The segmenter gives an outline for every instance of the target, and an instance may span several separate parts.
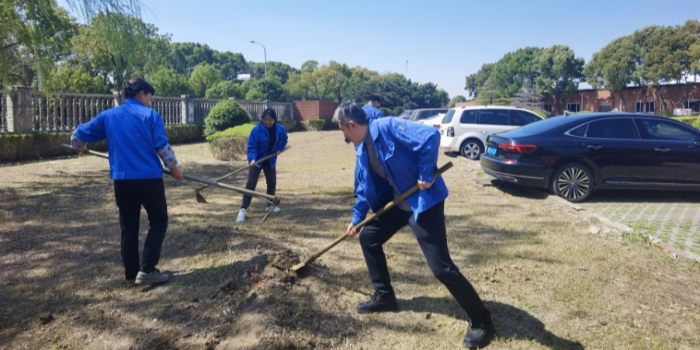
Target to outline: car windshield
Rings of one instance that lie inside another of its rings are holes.
[[[412,111],[413,110],[404,110],[398,117],[403,119],[407,119],[410,115]]]

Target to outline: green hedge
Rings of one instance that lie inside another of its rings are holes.
[[[35,160],[58,156],[76,154],[71,150],[63,147],[60,145],[70,143],[71,132],[40,132],[42,133],[22,134],[0,134],[0,162],[8,162],[26,160]],[[166,126],[166,132],[169,138],[170,144],[178,144],[204,141],[202,125],[176,125],[172,126]],[[106,141],[89,144],[89,148],[94,150],[103,152],[107,150]]]
[[[674,119],[694,127],[700,129],[700,116],[683,116],[681,117],[675,117],[671,118]]]

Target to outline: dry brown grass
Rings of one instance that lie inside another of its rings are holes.
[[[167,285],[139,289],[124,283],[119,253],[119,229],[106,160],[94,157],[71,158],[1,167],[0,198],[0,349],[458,349],[467,325],[465,314],[431,274],[410,231],[402,230],[386,246],[401,312],[358,316],[353,307],[372,293],[357,240],[347,240],[324,255],[296,280],[266,265],[278,254],[288,250],[304,258],[329,243],[346,229],[352,207],[353,147],[345,144],[339,131],[290,133],[291,149],[279,158],[278,193],[283,196],[281,210],[261,225],[264,203],[254,200],[246,223],[234,222],[241,196],[218,188],[202,191],[210,204],[196,204],[193,189],[199,184],[166,181],[171,222],[159,266],[176,274]],[[697,263],[670,259],[654,248],[616,237],[587,234],[588,223],[566,209],[515,188],[504,191],[490,187],[482,188],[471,181],[480,174],[467,159],[441,156],[440,164],[453,160],[456,166],[444,175],[451,193],[446,204],[450,248],[455,261],[493,312],[498,336],[489,349],[700,349],[700,269]],[[186,172],[213,179],[245,164],[214,161],[205,143],[175,147]],[[245,175],[228,182],[241,187]],[[265,189],[262,177],[258,189]]]

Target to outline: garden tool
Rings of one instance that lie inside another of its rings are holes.
[[[214,182],[218,182],[222,180],[226,179],[247,169],[254,165],[249,164],[232,172],[215,179]],[[206,199],[200,194],[200,191],[210,186],[209,184],[205,184],[195,189],[196,199],[198,203],[207,203]],[[273,153],[257,161],[256,164],[264,161],[278,154]]]
[[[182,174],[185,179],[210,185],[211,186],[215,186],[231,190],[257,198],[264,201],[269,204],[273,206],[278,206],[282,198],[279,196],[273,196],[253,191],[243,188],[236,187],[205,179],[190,175],[186,174]],[[108,158],[107,154],[90,150],[86,150],[87,153],[93,155],[98,156],[104,158]],[[63,144],[62,147],[70,148],[76,150],[72,146],[67,144]],[[166,173],[170,174],[170,170],[166,168],[162,169]]]
[[[367,217],[361,222],[355,226],[355,230],[358,232],[368,223],[374,220],[388,210],[402,202],[419,189],[418,185],[416,184],[398,197],[388,203],[382,208]],[[293,266],[288,270],[291,272],[297,272],[315,260],[323,254],[348,237],[346,233],[344,233],[327,246],[300,263]],[[436,171],[433,177],[434,179],[453,166],[453,162],[448,162]]]

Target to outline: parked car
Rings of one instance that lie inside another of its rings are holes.
[[[413,109],[405,110],[398,116],[403,119],[406,119],[418,122],[418,121],[427,119],[435,117],[438,113],[445,113],[449,110],[446,108],[424,108],[420,109]]]
[[[417,122],[423,124],[430,125],[434,127],[439,130],[443,119],[446,113],[440,113],[432,117],[420,120]]]
[[[470,106],[453,108],[447,111],[440,127],[441,139],[441,147],[449,150],[458,152],[469,159],[476,160],[485,150],[484,146],[489,135],[500,132],[508,131],[518,127],[542,120],[542,117],[526,109],[504,106]]]
[[[585,201],[595,189],[635,189],[700,190],[700,130],[669,118],[648,115],[624,113],[591,113],[552,118],[490,137],[487,142],[487,150],[479,162],[484,172],[501,180],[521,185],[545,188],[571,202]]]

